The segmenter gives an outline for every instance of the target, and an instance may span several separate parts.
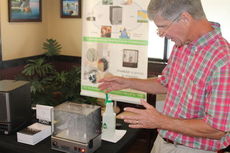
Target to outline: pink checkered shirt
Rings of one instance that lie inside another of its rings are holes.
[[[163,70],[162,75],[159,80],[162,84],[168,88],[168,91],[163,112],[166,115],[177,118],[184,119],[201,119],[212,127],[227,133],[221,140],[208,139],[208,138],[193,137],[170,131],[160,129],[159,134],[163,137],[174,141],[189,147],[205,150],[215,151],[227,147],[230,143],[230,44],[221,36],[220,27],[218,23],[212,23],[212,26],[216,29],[189,44],[181,47],[174,47],[166,68]]]

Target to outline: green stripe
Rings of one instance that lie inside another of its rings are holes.
[[[144,20],[137,20],[138,23],[148,23],[148,21]]]
[[[146,95],[144,94],[131,92],[123,91],[114,91],[110,92],[111,94],[116,95],[129,97],[141,99],[145,99],[146,97]],[[82,86],[81,87],[82,90],[86,90],[90,91],[103,93],[103,91],[101,90],[98,89],[100,88],[89,86],[84,86],[86,85]]]
[[[96,37],[83,37],[83,41],[88,42],[106,43],[115,44],[122,44],[135,45],[148,46],[148,41],[146,40],[136,40],[126,39],[112,38]]]

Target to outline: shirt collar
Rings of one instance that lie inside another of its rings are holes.
[[[217,36],[221,35],[220,23],[219,25],[219,23],[211,22],[210,21],[212,28],[213,26],[214,30],[209,32],[206,34],[202,36],[196,40],[195,40],[189,44],[188,45],[189,48],[191,48],[191,53],[195,53],[202,48],[211,41],[215,39]]]

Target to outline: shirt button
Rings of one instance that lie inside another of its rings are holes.
[[[191,100],[192,99],[192,95],[190,94],[189,93],[188,99]]]

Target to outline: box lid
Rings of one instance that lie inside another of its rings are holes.
[[[73,113],[85,115],[87,115],[91,113],[100,108],[100,106],[85,104],[81,104],[67,101],[67,102],[61,104],[55,107],[54,108],[55,111],[61,111]]]
[[[30,82],[26,81],[23,81],[9,80],[1,80],[0,83],[0,92],[6,92],[14,90],[17,88],[26,84]]]

